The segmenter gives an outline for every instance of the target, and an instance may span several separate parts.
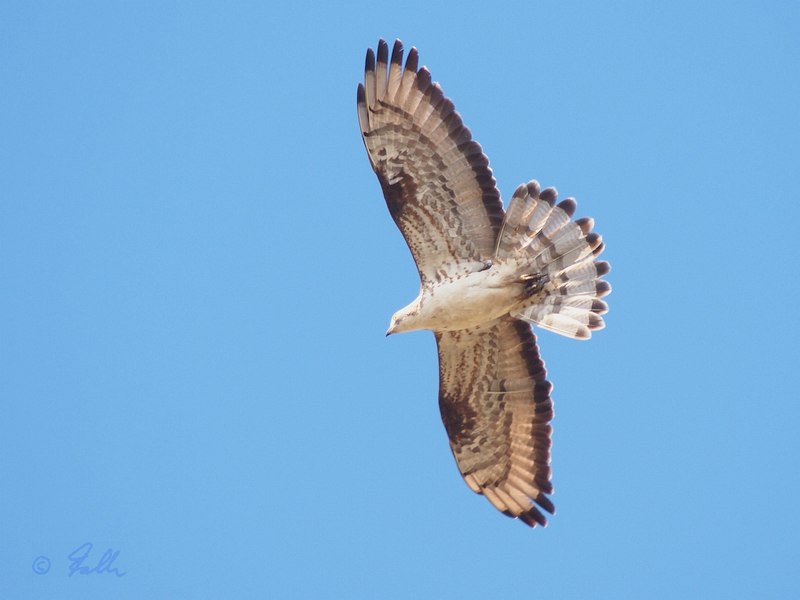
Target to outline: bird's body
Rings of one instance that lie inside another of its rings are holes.
[[[507,265],[496,265],[489,263],[483,269],[459,275],[438,285],[425,285],[421,287],[418,297],[406,307],[395,314],[390,333],[404,332],[423,329],[434,331],[449,331],[466,329],[492,321],[512,311],[524,298],[524,285]]]
[[[388,45],[380,40],[377,55],[368,50],[364,84],[358,85],[358,120],[371,165],[377,175],[390,212],[407,243],[416,262],[421,282],[418,298],[393,316],[387,334],[426,329],[433,331],[438,346],[440,383],[439,404],[453,454],[466,483],[504,513],[531,526],[547,524],[539,508],[553,513],[550,459],[552,406],[551,389],[530,323],[575,339],[588,339],[592,331],[603,327],[607,305],[601,299],[611,288],[601,277],[609,271],[608,263],[594,260],[604,247],[591,219],[571,219],[577,204],[569,198],[558,203],[555,188],[541,189],[535,180],[517,188],[505,212],[487,158],[425,67],[418,68],[418,52],[412,48],[403,68],[403,48],[398,39],[389,59]]]

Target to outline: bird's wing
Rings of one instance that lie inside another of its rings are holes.
[[[545,366],[539,355],[535,337],[528,324],[507,316],[474,329],[436,333],[440,365],[440,387],[439,400],[442,417],[458,467],[470,488],[477,493],[482,494],[499,510],[508,516],[518,518],[530,526],[546,525],[546,520],[539,507],[552,514],[555,507],[546,495],[552,493],[550,461],[552,405],[550,397],[551,385],[546,378]]]
[[[386,42],[380,39],[376,57],[371,48],[367,53],[364,83],[358,85],[357,102],[359,124],[371,164],[378,177],[390,212],[406,241],[416,262],[422,281],[438,281],[459,273],[477,270],[492,257],[498,232],[503,221],[503,207],[487,158],[438,84],[432,82],[427,67],[418,68],[418,53],[412,47],[403,68],[403,47],[399,40],[395,42],[390,59]]]

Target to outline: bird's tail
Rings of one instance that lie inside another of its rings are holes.
[[[536,180],[518,187],[511,200],[497,241],[495,256],[498,261],[513,261],[520,265],[520,281],[525,285],[528,296],[511,315],[516,318],[531,322],[541,327],[571,338],[586,339],[591,336],[591,331],[603,328],[604,322],[601,315],[607,312],[608,306],[601,298],[611,292],[611,286],[601,278],[611,270],[607,262],[594,260],[605,249],[601,236],[591,230],[595,222],[590,218],[572,219],[577,205],[574,199],[568,198],[556,204],[557,193],[554,188],[541,189]]]

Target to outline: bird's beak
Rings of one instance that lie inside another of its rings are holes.
[[[386,331],[385,336],[387,337],[393,333],[393,331],[391,327]]]

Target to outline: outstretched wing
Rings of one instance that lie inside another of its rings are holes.
[[[379,179],[390,213],[404,236],[417,265],[422,281],[439,281],[460,272],[478,270],[492,255],[503,217],[502,203],[487,158],[438,84],[432,83],[429,71],[424,67],[418,69],[418,54],[414,47],[410,51],[403,69],[403,48],[399,39],[395,42],[389,62],[387,42],[380,39],[376,58],[371,48],[367,52],[364,84],[359,84],[357,96],[359,124],[371,164]]]
[[[552,514],[556,509],[546,494],[552,494],[550,462],[552,403],[550,396],[551,386],[537,348],[536,339],[528,324],[507,316],[491,323],[467,330],[436,333],[440,365],[440,410],[456,462],[466,482],[473,491],[485,495],[494,506],[508,516],[518,518],[529,526],[546,525],[546,519],[537,506]]]

